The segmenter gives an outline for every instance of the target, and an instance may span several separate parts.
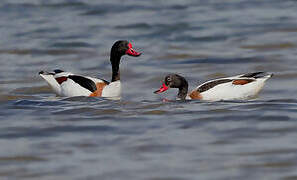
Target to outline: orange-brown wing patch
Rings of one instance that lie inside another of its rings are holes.
[[[60,84],[61,84],[65,81],[67,81],[67,77],[62,77],[64,76],[56,78],[56,81]]]
[[[202,98],[201,94],[196,90],[194,90],[188,95],[192,98],[190,99],[197,99],[201,100]]]
[[[107,84],[103,82],[99,82],[101,83],[96,83],[96,86],[97,90],[91,93],[90,96],[91,97],[101,97],[102,96],[102,92],[104,88]]]
[[[249,79],[235,79],[237,80],[233,80],[232,84],[237,85],[244,85],[254,81],[255,80]]]

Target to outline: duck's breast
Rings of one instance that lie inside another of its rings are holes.
[[[121,83],[118,79],[118,81],[115,81],[110,83],[103,88],[102,93],[102,97],[120,97],[121,95]]]

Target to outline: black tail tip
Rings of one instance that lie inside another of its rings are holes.
[[[44,74],[44,71],[41,71],[37,74],[41,75],[39,74]]]

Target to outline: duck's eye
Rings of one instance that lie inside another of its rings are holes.
[[[169,77],[168,76],[166,80],[169,82],[171,81],[171,78]]]

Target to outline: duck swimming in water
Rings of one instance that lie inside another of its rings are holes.
[[[103,79],[100,79],[87,76],[77,75],[70,72],[65,72],[58,69],[51,72],[42,71],[38,73],[48,84],[52,89],[58,96],[64,96],[68,97],[77,96],[82,96],[105,97],[120,97],[121,93],[121,87],[119,66],[122,55],[127,55],[137,57],[142,54],[133,49],[131,43],[125,40],[121,40],[114,43],[111,49],[110,57],[110,61],[112,66],[112,76],[111,83]]]
[[[170,74],[165,77],[164,82],[159,90],[158,90],[153,93],[161,93],[168,90],[170,88],[175,88],[179,89],[177,99],[183,100],[188,99],[196,99],[209,101],[230,100],[244,100],[252,98],[256,96],[260,92],[264,85],[266,80],[270,78],[274,74],[263,72],[255,72],[249,73],[230,77],[216,79],[208,81],[200,85],[193,90],[188,94],[188,84],[187,80],[183,77],[177,74]]]

